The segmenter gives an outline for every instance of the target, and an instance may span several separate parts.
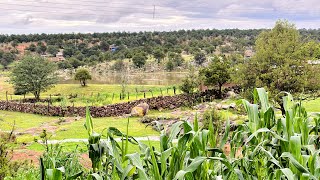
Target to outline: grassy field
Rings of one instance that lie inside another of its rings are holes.
[[[316,98],[318,99],[305,101],[304,100],[303,105],[306,109],[308,112],[319,112],[320,114],[320,98]]]
[[[20,131],[26,130],[26,129],[34,127],[38,127],[42,125],[43,123],[50,122],[58,118],[56,117],[50,117],[37,115],[24,113],[16,112],[4,111],[0,111],[0,131],[8,131],[12,129],[12,127],[14,124],[15,122],[15,130]]]
[[[85,87],[80,86],[80,84],[59,84],[45,92],[41,93],[41,98],[49,98],[51,94],[53,101],[57,98],[63,99],[62,102],[53,102],[53,104],[58,106],[62,105],[67,106],[73,106],[71,105],[80,106],[93,105],[98,106],[110,104],[130,101],[140,99],[145,97],[147,98],[159,96],[164,95],[174,95],[174,87],[169,87],[153,85],[127,85],[126,90],[125,97],[122,99],[120,99],[121,85],[97,84],[90,84]],[[20,95],[13,95],[14,91],[12,85],[8,81],[8,77],[0,77],[0,99],[5,101],[6,97],[6,90],[8,93],[8,99],[19,100],[24,98]],[[26,98],[33,98],[33,94],[26,94]],[[181,93],[177,87],[176,94]],[[70,97],[76,95],[76,97],[70,99]]]
[[[58,117],[48,117],[30,114],[20,113],[16,112],[0,111],[0,131],[10,131],[12,128],[15,120],[15,132],[19,134],[17,137],[17,141],[21,143],[28,143],[33,142],[35,138],[38,139],[43,129],[46,129],[51,139],[58,140],[77,138],[78,139],[86,139],[88,136],[86,131],[84,127],[84,118],[79,119],[75,121],[75,118],[65,118],[69,121],[65,122],[61,122]],[[114,117],[106,117],[104,118],[95,118],[93,119],[95,131],[100,132],[109,127],[117,127],[120,131],[125,132],[128,118]],[[129,135],[136,137],[141,137],[153,135],[159,135],[159,133],[155,131],[150,127],[147,127],[143,124],[138,121],[139,118],[129,118]]]
[[[78,151],[84,153],[88,152],[87,151],[87,144],[83,142],[84,143],[63,143],[59,144],[63,147],[63,151],[67,152],[71,152],[75,150],[77,148]],[[44,145],[37,143],[31,143],[27,148],[27,149],[37,151],[43,152],[45,149]],[[160,142],[158,141],[139,141],[147,145],[150,143],[152,147],[153,145],[158,151],[160,148]],[[129,143],[129,152],[127,153],[131,153],[140,152],[138,145],[136,145]]]

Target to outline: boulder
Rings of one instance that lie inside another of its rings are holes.
[[[136,116],[141,117],[146,115],[149,109],[149,105],[146,103],[143,103],[139,104],[136,106],[132,108],[131,113],[132,116]]]
[[[231,107],[229,108],[235,109],[236,108],[236,104],[235,103],[231,103],[229,106]]]
[[[222,109],[226,110],[229,109],[229,105],[222,105]]]
[[[228,91],[227,93],[227,97],[230,98],[234,98],[238,95],[233,91]]]

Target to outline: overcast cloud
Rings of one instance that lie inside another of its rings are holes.
[[[320,3],[316,0],[207,0],[182,0],[178,1],[168,0],[154,1],[156,0],[137,0],[133,1],[127,0],[42,0],[0,0],[0,34],[11,34],[48,33],[93,32],[132,31],[166,31],[182,29],[200,29],[215,28],[219,29],[232,28],[246,29],[255,28],[271,28],[277,19],[287,19],[295,24],[299,28],[320,28]]]

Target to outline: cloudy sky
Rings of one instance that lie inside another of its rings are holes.
[[[299,28],[320,28],[320,3],[316,0],[212,0],[130,0],[23,0],[0,0],[0,34],[10,34],[49,33],[86,32],[136,31],[170,30],[187,29],[198,29],[215,28],[219,29],[232,28],[246,29],[255,28],[268,28],[272,27],[277,19],[287,19],[295,24]]]

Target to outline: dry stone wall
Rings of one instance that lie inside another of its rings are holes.
[[[203,102],[208,101],[213,99],[217,96],[218,92],[215,90],[208,90],[202,93],[190,94],[181,94],[173,96],[162,96],[151,98],[142,99],[134,101],[103,106],[91,106],[90,109],[91,115],[94,117],[102,117],[119,116],[130,113],[132,108],[137,105],[144,102],[148,104],[150,109],[172,109],[188,105],[192,105],[198,102]],[[84,117],[85,113],[86,107],[75,107],[71,106],[63,107],[30,103],[23,103],[11,101],[0,101],[0,110],[14,111],[18,112],[38,114],[42,115],[51,116],[80,116]]]

